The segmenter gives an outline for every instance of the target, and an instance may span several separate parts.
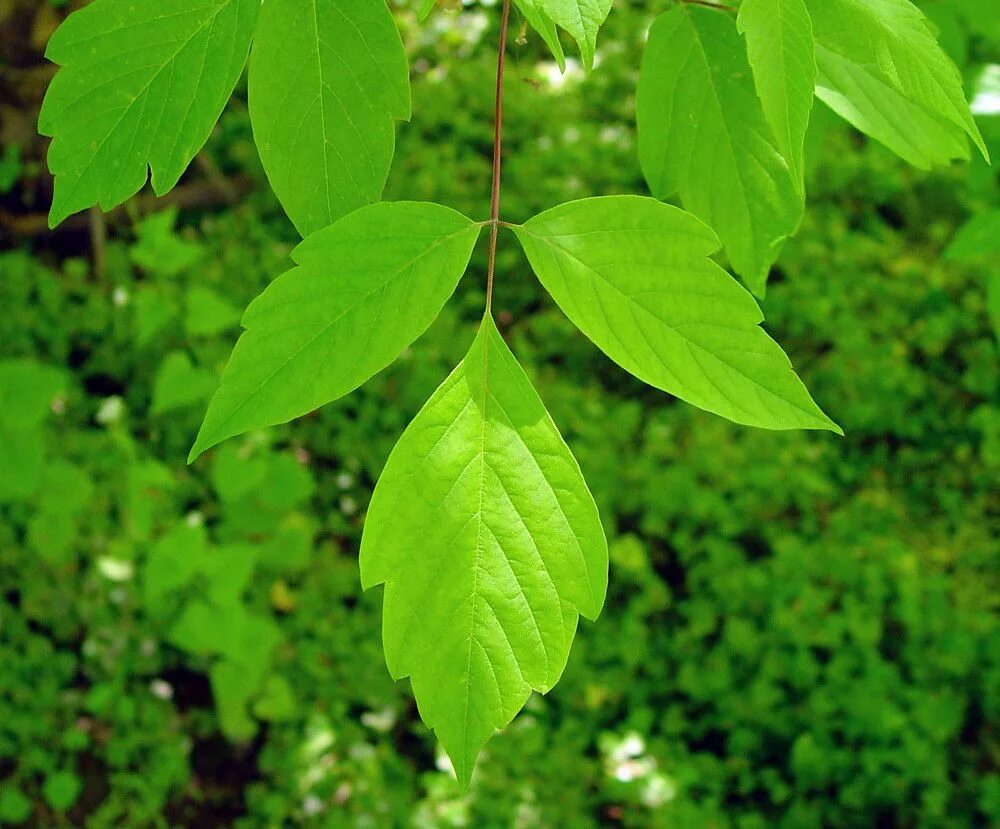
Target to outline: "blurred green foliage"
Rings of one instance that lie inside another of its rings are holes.
[[[183,462],[238,328],[240,309],[285,266],[295,234],[269,195],[253,151],[245,107],[236,100],[206,151],[222,174],[247,173],[261,184],[237,206],[220,211],[164,209],[114,227],[100,274],[86,261],[86,239],[18,242],[0,260],[0,825],[36,827],[498,827],[984,827],[1000,825],[1000,396],[996,174],[983,164],[919,174],[818,111],[809,136],[811,206],[772,278],[764,311],[805,380],[848,436],[746,430],[672,400],[627,377],[573,330],[538,287],[512,238],[501,238],[495,306],[499,323],[580,460],[613,542],[610,599],[598,624],[582,626],[564,680],[548,697],[538,697],[485,751],[469,794],[462,796],[413,706],[406,684],[391,682],[380,654],[380,592],[360,593],[355,552],[371,488],[401,430],[468,347],[483,303],[484,244],[450,307],[412,350],[358,392],[292,424],[230,441],[188,467]],[[632,97],[643,32],[656,9],[618,4],[602,34],[597,68],[586,81],[575,65],[559,77],[535,37],[516,42],[508,75],[503,213],[516,221],[563,200],[601,193],[642,192],[635,150]],[[437,199],[477,217],[486,213],[490,168],[494,8],[472,6],[417,25],[411,8],[398,11],[414,70],[414,121],[402,128],[387,198]],[[977,78],[982,63],[1000,63],[989,0],[926,3],[952,54]],[[985,114],[980,125],[1000,158],[1000,116]],[[18,176],[18,151],[4,150],[4,175]]]

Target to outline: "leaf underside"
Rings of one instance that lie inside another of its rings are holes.
[[[746,53],[733,19],[712,10],[683,5],[660,15],[651,30],[643,59],[637,93],[640,163],[653,195],[662,199],[677,193],[684,207],[714,228],[721,239],[733,268],[759,296],[763,293],[769,268],[777,258],[784,240],[798,227],[804,204],[796,182],[775,141],[758,99]]]
[[[227,438],[255,428],[286,422],[350,392],[387,365],[426,330],[453,292],[467,264],[481,227],[459,213],[437,204],[414,202],[381,202],[359,209],[306,239],[291,254],[298,266],[279,277],[249,306],[242,321],[246,330],[237,342],[218,389],[210,404],[189,459]]]
[[[71,214],[96,204],[108,211],[141,190],[151,169],[153,189],[160,196],[170,190],[206,141],[243,70],[260,4],[258,0],[164,0],[138,3],[133,0],[99,0],[69,16],[50,39],[45,57],[61,66],[50,85],[39,116],[39,133],[53,137],[48,154],[48,165],[56,180],[49,220],[52,228]]]
[[[254,138],[271,186],[302,237],[320,229],[353,210],[381,198],[394,150],[394,121],[410,118],[410,95],[406,56],[393,16],[383,0],[269,0],[264,4],[251,52],[248,95]]]
[[[569,318],[614,361],[641,380],[701,408],[739,423],[771,429],[841,429],[816,406],[781,348],[758,326],[763,317],[753,297],[709,257],[720,246],[714,232],[693,215],[650,198],[634,196],[606,196],[567,203],[545,212],[514,229],[537,276]]]
[[[818,94],[838,114],[920,168],[968,156],[962,134],[970,137],[988,161],[987,149],[964,96],[961,74],[938,43],[922,12],[908,0],[807,0],[814,27],[820,73]]]
[[[562,28],[576,41],[583,65],[588,72],[594,65],[598,30],[607,17],[611,7],[611,0],[514,0],[530,25],[540,34],[559,64],[564,69],[564,54],[558,39],[556,27]]]
[[[593,620],[601,610],[607,586],[607,547],[597,509],[575,461],[529,381],[487,315],[467,355],[411,423],[392,452],[372,498],[362,538],[360,564],[363,587],[385,582],[383,636],[387,664],[394,679],[409,676],[422,719],[435,731],[464,786],[468,784],[478,753],[495,731],[509,723],[534,689],[544,693],[557,682],[565,666],[579,615]]]
[[[961,127],[936,115],[898,92],[875,67],[851,61],[817,43],[816,51],[819,70],[816,92],[817,97],[855,128],[875,139],[906,161],[919,169],[929,169],[933,166],[947,164],[954,159],[969,159],[968,141]]]

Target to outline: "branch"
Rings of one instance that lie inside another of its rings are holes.
[[[490,313],[492,301],[499,216],[502,131],[502,108],[504,61],[509,20],[510,0],[504,0],[502,14],[499,41],[496,79],[495,120],[493,159],[493,171],[490,216],[490,234],[486,302],[486,312]]]

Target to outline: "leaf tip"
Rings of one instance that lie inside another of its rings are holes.
[[[452,767],[454,775],[462,793],[464,794],[469,790],[472,776],[476,761],[476,756],[479,752],[474,751],[471,761],[468,756],[469,752],[467,747],[454,755],[449,750],[445,749]]]
[[[203,430],[200,430],[192,447],[187,456],[187,464],[190,465],[199,457],[210,448],[220,442],[219,440],[211,437],[206,437]]]

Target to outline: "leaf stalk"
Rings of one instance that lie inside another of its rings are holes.
[[[504,63],[510,10],[510,0],[504,0],[503,4],[499,39],[496,81],[491,201],[490,212],[490,233],[486,299],[486,315],[491,313],[497,241],[499,225],[499,207],[501,180],[501,167]]]

